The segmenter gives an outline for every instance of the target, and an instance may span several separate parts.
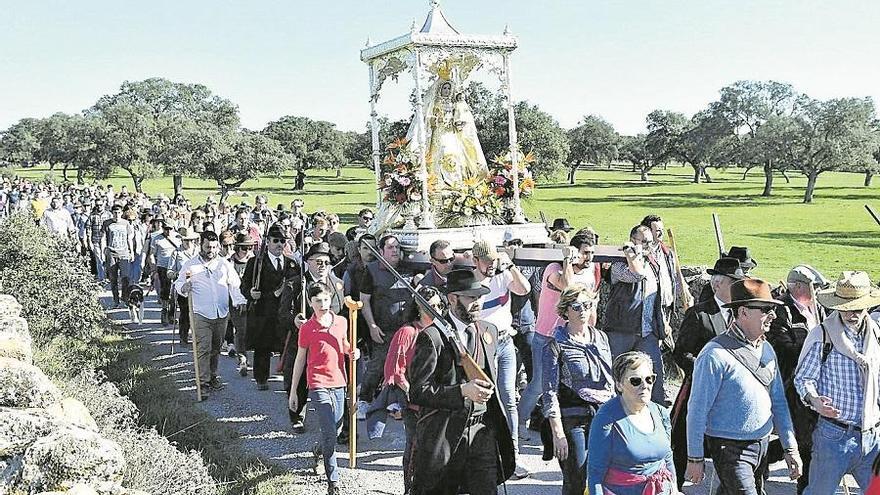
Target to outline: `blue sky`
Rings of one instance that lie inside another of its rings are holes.
[[[281,116],[291,114],[332,121],[344,130],[362,130],[369,113],[367,71],[358,54],[368,36],[375,43],[406,33],[415,18],[420,25],[429,9],[427,0],[236,1],[152,0],[148,2],[83,0],[79,1],[0,1],[0,129],[27,116],[42,117],[57,111],[77,112],[117,89],[122,81],[159,76],[182,82],[199,82],[238,104],[244,126],[256,129]],[[752,0],[592,0],[588,1],[446,0],[441,3],[448,19],[462,33],[499,34],[508,24],[520,43],[512,59],[514,98],[529,100],[555,116],[565,128],[574,126],[586,114],[600,114],[624,134],[643,131],[645,114],[656,108],[695,113],[716,97],[720,87],[740,79],[772,79],[789,82],[812,97],[871,96],[880,101],[880,42],[877,29],[880,1]],[[386,97],[380,111],[402,118],[403,104]]]

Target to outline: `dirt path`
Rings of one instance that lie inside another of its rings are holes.
[[[226,387],[199,405],[219,421],[235,428],[247,449],[293,471],[297,476],[299,493],[314,495],[327,493],[324,478],[316,474],[311,450],[318,440],[318,427],[314,413],[306,416],[306,433],[297,435],[292,433],[286,410],[286,400],[280,376],[272,376],[269,391],[257,391],[252,376],[240,377],[237,372],[235,359],[220,355],[219,374]],[[372,441],[361,435],[359,439],[357,469],[348,469],[348,446],[338,446],[342,491],[346,494],[402,494],[401,457],[404,441],[402,422],[391,421],[382,439]],[[192,346],[181,346],[172,327],[159,325],[160,312],[154,294],[147,298],[144,324],[131,324],[127,309],[109,309],[108,314],[113,320],[124,324],[130,337],[143,340],[156,348],[155,366],[167,372],[169,377],[175,380],[182,391],[190,392],[195,400],[195,383],[192,368]],[[561,475],[556,461],[544,462],[541,458],[540,440],[535,432],[529,432],[529,438],[520,440],[521,450],[520,460],[532,473],[531,477],[507,483],[507,495],[549,495],[560,493]],[[794,484],[782,477],[784,465],[776,464],[767,490],[769,494],[789,495],[795,493]],[[701,495],[709,493],[705,484],[697,487],[685,486],[684,493],[688,495]],[[109,294],[101,299],[106,306]]]

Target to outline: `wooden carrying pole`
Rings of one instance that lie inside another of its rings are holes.
[[[666,230],[668,235],[676,266],[676,274],[679,280],[681,295],[682,308],[686,311],[690,308],[691,298],[689,292],[689,287],[682,272],[680,260],[673,232],[671,228]]]
[[[719,257],[725,257],[725,250],[722,231],[721,229],[720,220],[717,214],[712,213],[713,222],[717,245],[718,245]]]
[[[866,204],[864,206],[865,208],[878,225],[880,225],[880,217],[878,217],[878,215],[870,205]]]
[[[191,338],[193,347],[193,355],[197,396],[199,402],[203,401],[201,388],[199,364],[198,356],[197,335],[194,323],[194,316],[192,300],[193,292],[191,287],[187,302],[187,307],[189,318]],[[193,272],[189,271],[186,274],[186,281],[191,282]]]
[[[349,326],[348,333],[349,345],[353,347],[349,359],[348,393],[349,397],[349,468],[356,468],[356,441],[357,437],[356,432],[357,427],[356,372],[356,363],[354,350],[357,342],[357,313],[363,306],[362,301],[354,301],[350,296],[346,296],[344,302],[349,311]]]

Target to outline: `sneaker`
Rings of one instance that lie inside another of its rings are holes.
[[[238,372],[240,376],[245,377],[247,376],[248,372],[248,367],[246,359],[243,355],[238,357],[240,357],[238,368]]]
[[[237,353],[236,354],[236,349],[234,345],[235,344],[229,344],[228,347],[228,352],[227,350],[228,357],[236,357]]]
[[[292,429],[294,433],[299,434],[305,433],[305,429],[303,420],[300,418],[296,418],[292,424]]]
[[[222,390],[225,386],[226,385],[222,383],[218,377],[214,377],[208,384],[211,389],[211,390],[215,391]]]
[[[224,341],[222,342],[221,343],[221,348],[220,350],[221,354],[224,353],[226,353],[228,349],[228,344]]]
[[[511,478],[517,480],[525,478],[530,476],[531,472],[520,464],[517,464],[514,472]]]
[[[338,495],[342,494],[338,486],[337,482],[330,481],[329,483],[328,481],[328,492],[327,490],[328,495]]]
[[[366,420],[367,412],[369,405],[366,401],[359,400],[357,404],[357,419],[361,421]]]

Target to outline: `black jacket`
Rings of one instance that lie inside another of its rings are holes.
[[[248,348],[253,349],[267,350],[279,352],[282,350],[287,330],[278,320],[278,312],[280,304],[280,296],[275,296],[274,292],[281,287],[285,280],[295,274],[295,264],[290,260],[283,257],[283,265],[281,269],[274,268],[268,254],[264,253],[250,259],[245,268],[241,286],[241,292],[249,302],[248,308],[247,331]],[[256,281],[256,264],[262,255],[262,259],[260,281],[258,289],[261,293],[260,299],[254,300],[250,293]]]
[[[700,351],[709,341],[727,330],[727,324],[719,307],[716,302],[714,296],[707,301],[700,303],[688,309],[683,318],[676,341],[673,357],[676,363],[683,371],[688,378],[692,375],[695,361]]]
[[[472,402],[461,395],[460,385],[468,381],[461,364],[453,341],[432,324],[418,334],[415,345],[415,353],[407,372],[407,377],[410,383],[410,402],[421,407],[412,453],[411,468],[413,475],[413,485],[428,490],[442,479],[453,452],[465,432],[465,427],[473,406]],[[515,467],[513,443],[499,397],[496,392],[487,405],[488,424],[495,429],[498,445],[499,459],[497,484],[501,483],[512,475]],[[493,382],[497,381],[495,363],[497,336],[497,327],[485,322],[478,322],[479,337],[488,365],[486,371]]]

